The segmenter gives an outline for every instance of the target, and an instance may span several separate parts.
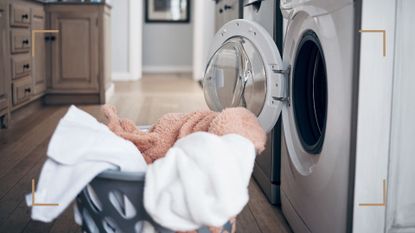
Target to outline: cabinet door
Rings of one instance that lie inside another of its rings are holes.
[[[98,80],[99,76],[98,69],[98,13],[88,12],[83,13],[81,9],[79,12],[51,12],[51,28],[59,30],[55,40],[52,40],[52,58],[51,62],[52,74],[52,90],[76,93],[83,92],[98,92]]]
[[[8,78],[6,68],[6,54],[6,50],[7,32],[6,28],[7,22],[6,14],[7,6],[1,2],[0,3],[0,110],[7,108],[8,105],[6,91],[11,86],[7,86],[7,82],[8,83],[6,79]]]
[[[46,89],[46,51],[45,38],[45,34],[39,32],[35,34],[35,40],[32,42],[34,47],[33,50],[34,53],[32,62],[33,66],[33,74],[32,72],[33,80],[33,85],[34,89],[33,91],[34,95],[43,93]],[[43,8],[34,8],[32,11],[32,30],[45,30],[45,14]]]

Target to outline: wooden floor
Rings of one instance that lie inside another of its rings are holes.
[[[14,119],[8,130],[0,130],[0,233],[70,233],[81,232],[79,227],[74,223],[72,208],[68,208],[60,217],[51,223],[41,223],[30,220],[30,210],[24,202],[24,195],[31,192],[31,180],[38,177],[42,165],[46,158],[46,151],[49,140],[59,120],[66,112],[67,106],[43,106],[26,113],[24,118]],[[116,106],[122,116],[132,119],[138,124],[151,124],[163,114],[169,112],[183,112],[207,108],[204,101],[203,94],[199,85],[188,77],[170,76],[162,77],[148,75],[139,81],[115,83],[115,93],[109,102]],[[284,233],[291,232],[281,212],[281,208],[270,205],[255,182],[251,181],[249,188],[250,194],[250,202],[238,217],[237,232],[242,233]],[[104,119],[97,104],[80,107],[101,120]]]

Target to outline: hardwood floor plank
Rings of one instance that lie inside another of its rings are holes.
[[[50,233],[76,233],[81,232],[81,227],[77,225],[74,221],[73,204],[71,204],[58,219],[54,221],[53,225],[49,232]]]
[[[237,233],[261,233],[260,229],[249,207],[249,205],[246,205],[244,209],[242,211],[237,217],[236,228]]]
[[[40,171],[44,161],[45,157],[38,160],[32,167],[27,174],[22,177],[1,199],[0,202],[0,226],[7,221],[10,216],[14,212],[16,208],[24,199],[25,195],[31,192],[31,180],[34,178],[38,178]],[[47,143],[42,143],[43,147],[39,146],[36,151],[36,153],[41,153],[46,151]],[[28,211],[29,209],[27,206],[26,208]]]
[[[290,227],[282,214],[281,209],[270,204],[254,180],[252,178],[249,186],[250,200],[248,204],[251,211],[262,233],[291,233]]]
[[[0,232],[15,233],[21,233],[29,222],[30,220],[30,210],[26,205],[25,201],[21,200],[18,204],[17,208],[8,216],[7,221],[0,222]]]
[[[0,149],[1,160],[0,167],[0,177],[2,177],[9,171],[18,163],[28,155],[37,146],[43,141],[51,135],[59,121],[66,111],[66,108],[62,107],[57,111],[44,120],[40,122],[36,125],[23,136],[18,140],[14,142],[7,145]]]
[[[31,153],[26,157],[22,160],[2,177],[0,179],[0,200],[18,183],[22,177],[26,176],[28,172],[32,169],[34,165],[41,162],[42,164],[46,157],[46,149],[49,142],[50,137],[45,140],[34,149],[32,153]]]
[[[36,111],[32,113],[25,118],[21,120],[15,120],[11,121],[8,129],[0,129],[0,144],[2,149],[9,144],[13,143],[17,141],[37,124],[47,118],[59,109],[61,107],[52,107],[46,107],[40,108]]]
[[[23,233],[47,233],[51,229],[53,225],[49,223],[45,223],[37,221],[31,220],[30,220],[28,224],[27,224],[22,232]]]

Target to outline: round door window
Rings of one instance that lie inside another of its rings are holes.
[[[241,106],[246,108],[258,116],[261,112],[266,99],[267,86],[266,73],[263,61],[259,52],[252,42],[246,38],[241,36],[236,36],[226,40],[218,50],[214,54],[209,61],[205,72],[205,76],[203,84],[204,93],[207,104],[213,111],[220,111],[228,107],[236,107]]]
[[[298,134],[303,147],[309,154],[317,154],[321,151],[324,139],[327,114],[327,81],[326,68],[323,51],[316,34],[312,31],[308,31],[304,35],[298,46],[298,52],[295,60],[293,78],[293,83],[292,87],[293,93],[293,104],[294,116]]]

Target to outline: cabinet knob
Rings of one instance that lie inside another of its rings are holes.
[[[31,92],[31,88],[27,88],[25,89],[24,90],[25,93],[30,93]]]
[[[29,15],[28,14],[24,14],[20,17],[23,19],[28,19],[29,17]]]
[[[27,44],[28,45],[29,44],[29,40],[27,39],[26,39],[22,41],[23,44]]]
[[[23,66],[24,69],[29,69],[30,68],[30,64],[26,64],[24,65]]]

